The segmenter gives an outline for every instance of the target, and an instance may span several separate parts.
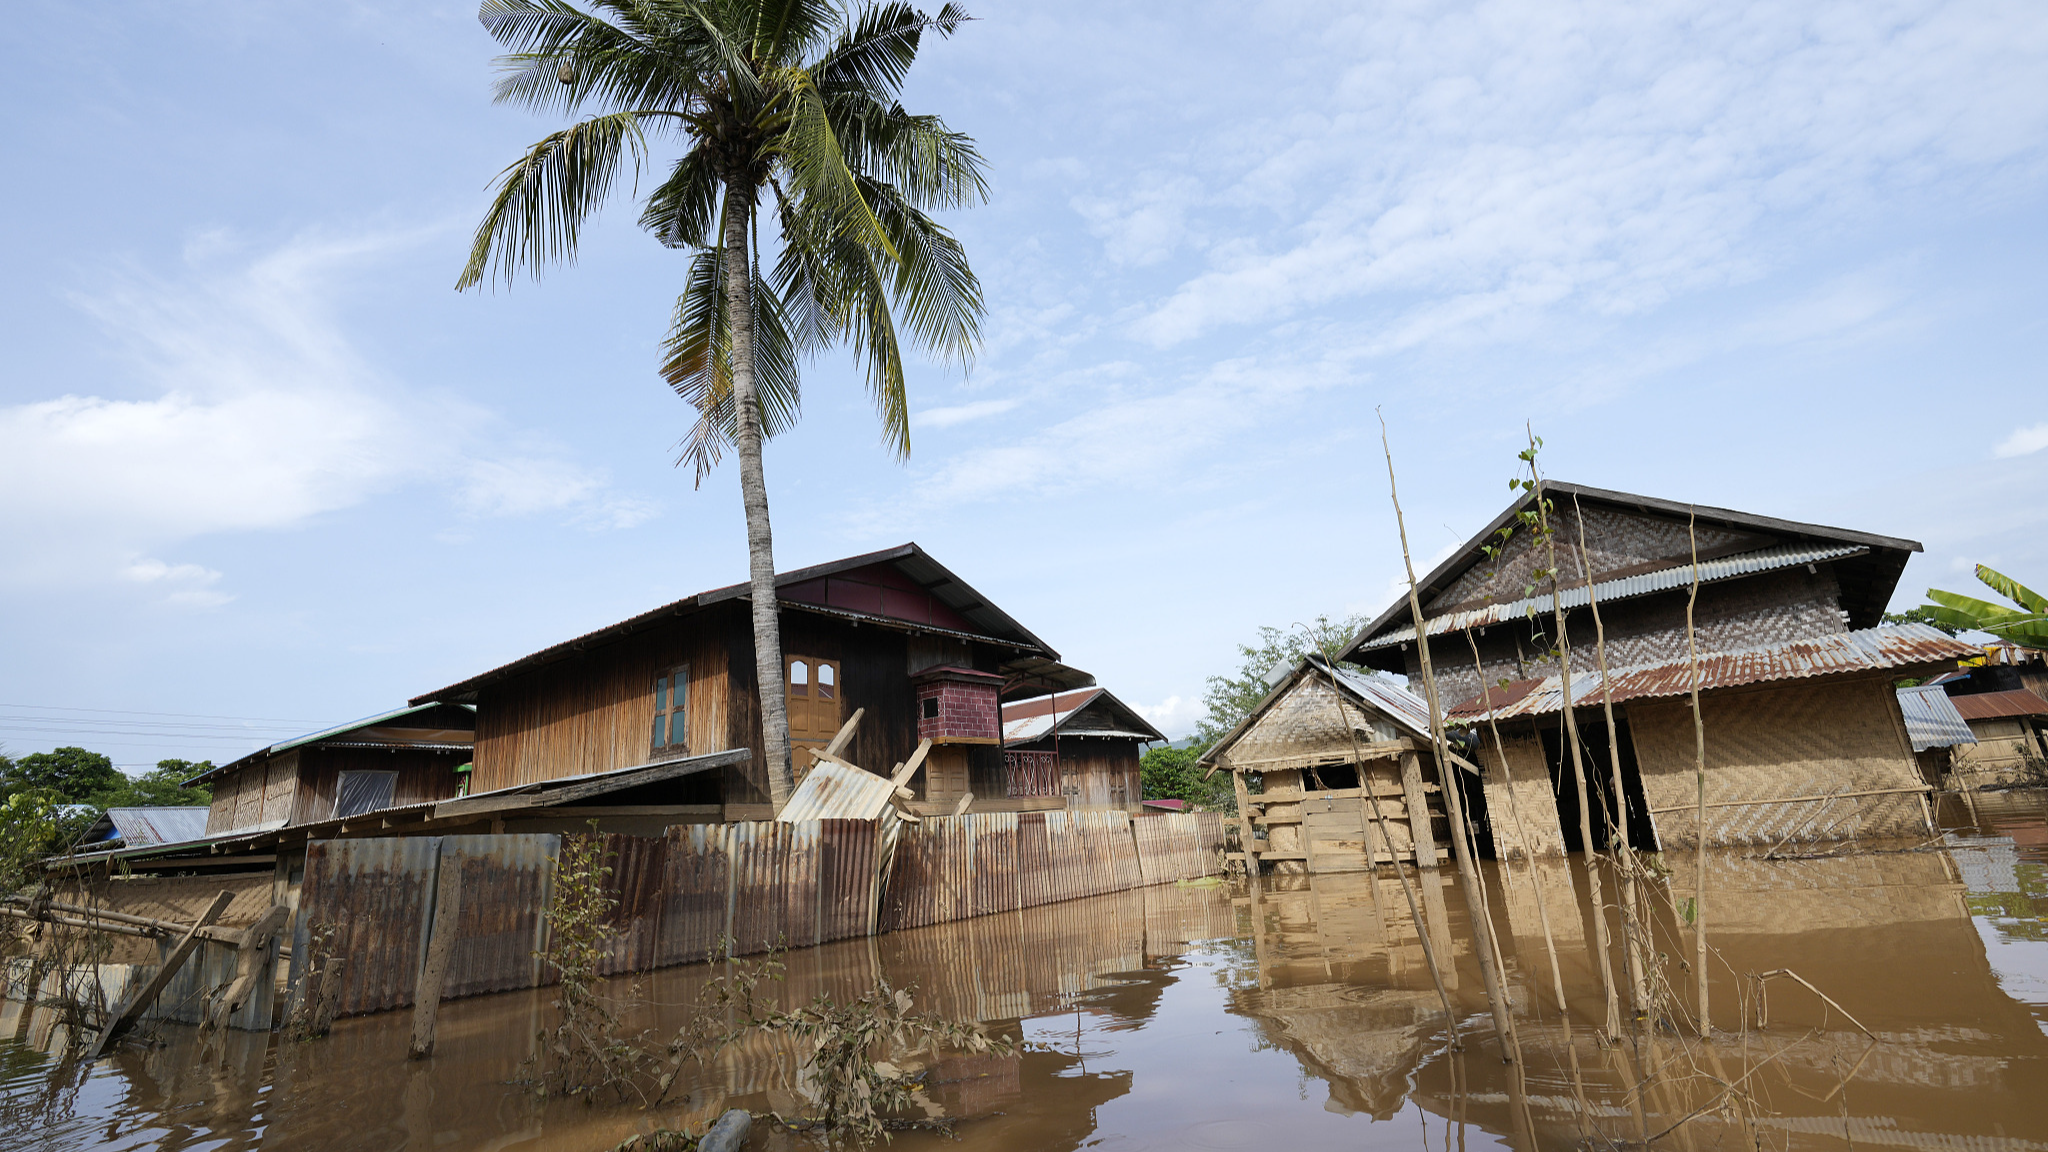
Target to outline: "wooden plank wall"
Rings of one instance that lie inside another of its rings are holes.
[[[299,763],[294,773],[297,800],[291,812],[290,824],[298,825],[328,820],[334,816],[339,774],[344,771],[392,771],[398,774],[394,785],[392,805],[396,807],[454,798],[462,780],[454,769],[471,758],[468,751],[316,747],[297,752]],[[265,818],[274,816],[266,802]]]
[[[713,619],[688,618],[623,639],[579,658],[552,664],[486,690],[479,704],[472,792],[488,791],[520,784],[646,764],[650,758],[654,679],[659,673],[686,662],[690,669],[686,729],[692,753],[726,750],[727,658]]]

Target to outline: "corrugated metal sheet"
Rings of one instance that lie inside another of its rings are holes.
[[[183,843],[205,839],[209,808],[202,806],[192,807],[127,807],[107,809],[106,816],[112,822],[114,836],[122,840],[130,847]]]
[[[1961,658],[1973,654],[1975,649],[1927,625],[1909,624],[1844,633],[1828,637],[1699,656],[1702,690],[1850,672],[1899,668]],[[1556,713],[1562,706],[1561,678],[1554,676],[1491,690],[1451,709],[1451,718],[1463,721],[1486,719],[1490,708],[1495,719]],[[1682,660],[1611,671],[1611,700],[1619,702],[1637,698],[1683,695],[1691,691],[1692,673],[1689,661]],[[1574,707],[1600,703],[1602,696],[1600,676],[1591,671],[1573,674]]]
[[[1996,692],[1962,694],[1949,698],[1953,706],[1963,720],[1986,720],[2048,715],[2048,701],[2026,689]]]
[[[1897,689],[1897,695],[1913,750],[1917,752],[1975,742],[1975,737],[1945,691],[1938,685],[1929,684]]]
[[[1336,681],[1359,701],[1377,710],[1414,735],[1426,740],[1431,738],[1430,719],[1427,702],[1404,687],[1385,678],[1355,672],[1311,657],[1315,665],[1332,673]]]
[[[456,940],[445,979],[443,996],[453,997],[524,988],[552,981],[553,975],[534,955],[545,945],[546,929],[542,914],[551,896],[561,837],[552,834],[509,834],[440,837],[438,867],[461,869],[461,901]],[[430,935],[437,876],[428,890],[426,935]]]
[[[437,837],[309,841],[294,934],[293,977],[297,981],[312,947],[312,935],[324,928],[333,931],[322,951],[346,958],[345,977],[337,1014],[344,1015],[401,1007],[412,1002],[426,934],[441,839]]]
[[[1199,878],[1218,870],[1223,835],[1220,816],[1212,812],[1185,812],[1143,817],[1131,821],[1138,863],[1144,884],[1152,885]]]
[[[1867,547],[1843,545],[1785,545],[1702,562],[1697,569],[1702,584],[1812,563],[1838,560],[1870,551]],[[1514,620],[1533,614],[1539,617],[1554,612],[1551,595],[1547,594],[1430,617],[1427,622],[1430,636]],[[1595,583],[1593,592],[1602,603],[1691,586],[1694,568],[1688,563],[1651,572]],[[1389,631],[1357,647],[1361,650],[1379,649],[1411,642],[1416,638],[1412,623]],[[1582,584],[1563,589],[1558,596],[1566,610],[1585,606],[1588,602],[1587,590]]]
[[[787,823],[823,819],[877,819],[893,810],[890,799],[894,791],[889,779],[872,773],[825,761],[811,768],[776,820]]]

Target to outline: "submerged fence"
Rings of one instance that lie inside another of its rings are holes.
[[[1210,812],[1139,817],[1113,812],[985,813],[925,820],[899,828],[891,865],[876,821],[747,822],[675,826],[660,838],[605,834],[605,884],[615,901],[605,975],[702,961],[727,939],[736,955],[759,953],[779,945],[806,946],[1198,877],[1217,870],[1222,838],[1221,818]],[[411,1004],[430,929],[440,869],[460,867],[463,896],[444,994],[451,997],[540,986],[553,978],[536,955],[546,946],[545,909],[552,891],[561,838],[550,834],[320,840],[309,844],[294,931],[291,986],[297,989],[307,958],[317,954],[346,957],[338,1014],[373,1012]]]

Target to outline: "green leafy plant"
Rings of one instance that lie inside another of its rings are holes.
[[[607,890],[606,846],[593,818],[591,834],[565,837],[559,854],[552,896],[544,915],[548,931],[547,946],[537,954],[558,976],[553,1006],[559,1013],[554,1027],[537,1032],[540,1094],[590,1097],[606,1092],[623,1100],[630,1092],[646,1100],[643,1086],[652,1058],[641,1038],[622,1032],[621,1015],[613,1000],[599,992],[599,967],[616,932],[611,921],[617,903]]]
[[[2048,648],[2048,599],[1989,567],[1979,564],[1974,571],[1980,581],[2018,607],[2012,608],[1937,589],[1929,589],[1926,594],[1935,604],[1922,607],[1928,622],[1952,631],[1974,630],[1988,633],[2006,642],[2027,647]]]

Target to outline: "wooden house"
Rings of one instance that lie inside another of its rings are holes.
[[[403,708],[270,746],[189,780],[212,785],[212,800],[205,823],[205,836],[212,838],[302,826],[456,797],[463,791],[475,724],[474,710],[465,706],[427,703]]]
[[[1046,798],[1051,806],[1094,809],[1118,808],[1135,814],[1143,811],[1140,761],[1145,744],[1166,741],[1166,737],[1134,710],[1101,687],[1092,687],[1003,701],[1001,708],[1005,762],[1013,788],[1020,786]]]
[[[1479,732],[1496,844],[1508,854],[1546,854],[1581,848],[1576,792],[1563,731],[1563,669],[1554,656],[1554,593],[1565,607],[1573,711],[1589,782],[1593,848],[1602,849],[1625,812],[1632,845],[1678,847],[1698,844],[1686,605],[1697,573],[1695,624],[1707,757],[1707,843],[1773,845],[1787,840],[1916,835],[1931,827],[1925,792],[1893,684],[1947,669],[1976,650],[1926,625],[1878,626],[1908,557],[1922,547],[1914,541],[1562,483],[1545,484],[1557,557],[1555,579],[1534,575],[1550,567],[1550,553],[1517,518],[1535,499],[1526,493],[1419,582],[1439,694],[1452,720]],[[1416,630],[1405,595],[1362,629],[1340,658],[1420,680]],[[1624,804],[1615,800],[1602,700],[1615,706]],[[1596,603],[1605,632],[1606,681],[1599,675],[1592,608]],[[1502,817],[1511,779],[1525,839]],[[1488,722],[1499,729],[1506,756],[1496,753]]]
[[[1201,764],[1231,772],[1239,808],[1239,842],[1249,869],[1285,872],[1352,872],[1376,864],[1412,859],[1432,868],[1445,859],[1449,826],[1432,745],[1427,705],[1396,682],[1310,657],[1279,673],[1267,694],[1240,723],[1202,755]]]
[[[2048,700],[2024,688],[1949,695],[1949,701],[1968,726],[1973,742],[1956,747],[1950,767],[1950,785],[1965,789],[2020,783],[2039,783],[2048,772]]]
[[[907,761],[924,738],[934,745],[912,782],[918,811],[951,811],[971,791],[974,812],[1044,807],[1028,781],[1013,781],[1004,761],[998,708],[1004,686],[1026,682],[1079,688],[1093,680],[1061,663],[1051,647],[913,543],[782,574],[777,577],[784,674],[779,690],[788,702],[794,769],[799,778],[856,709],[863,715],[844,758],[880,773]],[[571,778],[626,779],[658,769],[649,785],[612,801],[654,814],[664,808],[712,819],[761,819],[771,815],[747,585],[737,584],[681,599],[419,697],[414,704],[469,704],[478,710],[471,807],[501,792]]]

